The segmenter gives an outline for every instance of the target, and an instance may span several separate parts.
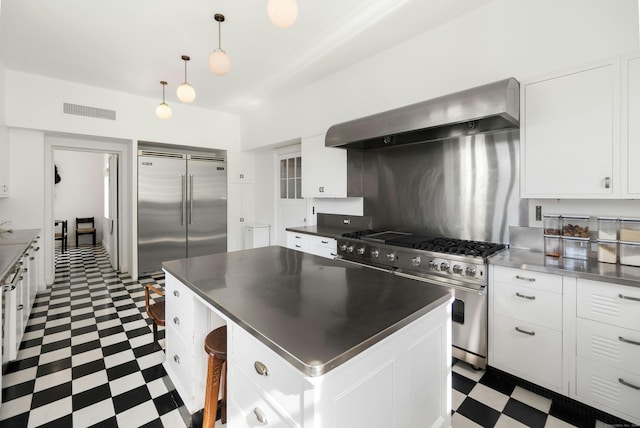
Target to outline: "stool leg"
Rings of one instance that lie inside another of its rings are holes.
[[[221,412],[221,422],[222,424],[226,424],[227,420],[227,363],[225,359],[224,364],[223,374],[224,378],[223,389],[223,394]]]
[[[224,360],[218,359],[212,356],[208,356],[208,365],[206,386],[204,408],[203,421],[202,428],[214,428],[216,417],[216,415],[222,368]]]

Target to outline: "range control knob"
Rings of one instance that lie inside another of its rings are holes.
[[[360,255],[364,255],[365,251],[365,248],[363,247],[357,249],[357,253]]]
[[[371,256],[375,258],[378,258],[379,254],[379,251],[376,249],[371,252]]]
[[[387,257],[390,261],[394,261],[395,259],[395,254],[393,253],[389,253],[388,252]]]
[[[477,268],[470,266],[466,268],[466,275],[469,276],[474,277],[476,274],[476,269]]]
[[[435,261],[431,261],[429,265],[430,269],[435,270],[439,269],[438,268],[438,263]]]
[[[459,265],[454,265],[452,270],[454,274],[457,274],[462,275],[463,272],[463,268]]]
[[[349,253],[353,253],[354,249],[355,248],[351,245],[352,246],[348,246],[346,250]]]
[[[440,270],[444,272],[448,272],[450,267],[448,263],[444,262],[440,264]]]
[[[341,244],[339,247],[340,250],[342,251],[346,251],[347,247],[347,245],[345,244]]]
[[[412,265],[417,267],[420,266],[421,262],[421,260],[420,256],[416,256],[412,258]]]

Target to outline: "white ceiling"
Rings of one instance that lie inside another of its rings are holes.
[[[488,0],[298,0],[299,14],[297,22],[289,29],[280,29],[271,24],[266,15],[266,0],[0,0],[0,58],[5,68],[160,99],[162,92],[159,80],[167,80],[167,103],[178,102],[174,91],[184,79],[184,66],[180,56],[184,54],[191,56],[188,68],[188,81],[196,90],[195,106],[241,114],[283,96],[402,41],[420,34],[492,1]],[[218,25],[213,19],[214,13],[223,13],[227,19],[222,25],[222,47],[232,59],[231,73],[221,77],[209,72],[207,57],[218,45]]]

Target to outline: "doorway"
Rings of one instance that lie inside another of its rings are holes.
[[[277,244],[286,248],[287,243],[286,234],[286,227],[299,227],[307,225],[307,200],[302,197],[302,183],[301,160],[300,146],[296,146],[280,150],[276,153],[278,169],[278,187],[276,195],[277,202],[278,222],[278,227]]]

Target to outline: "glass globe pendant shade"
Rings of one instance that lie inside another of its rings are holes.
[[[231,61],[229,57],[225,51],[221,49],[217,49],[212,52],[208,59],[208,63],[210,71],[220,76],[225,75],[230,71],[231,65]]]
[[[194,89],[189,83],[185,82],[178,86],[177,91],[177,96],[180,101],[184,103],[189,103],[193,102],[196,97],[196,94]]]
[[[172,115],[172,111],[170,107],[165,103],[164,102],[160,104],[159,104],[156,109],[156,113],[157,117],[161,119],[166,120],[170,119]]]
[[[268,0],[267,5],[267,14],[271,22],[276,26],[282,28],[288,27],[294,24],[297,18],[298,12],[298,8],[296,0]]]

